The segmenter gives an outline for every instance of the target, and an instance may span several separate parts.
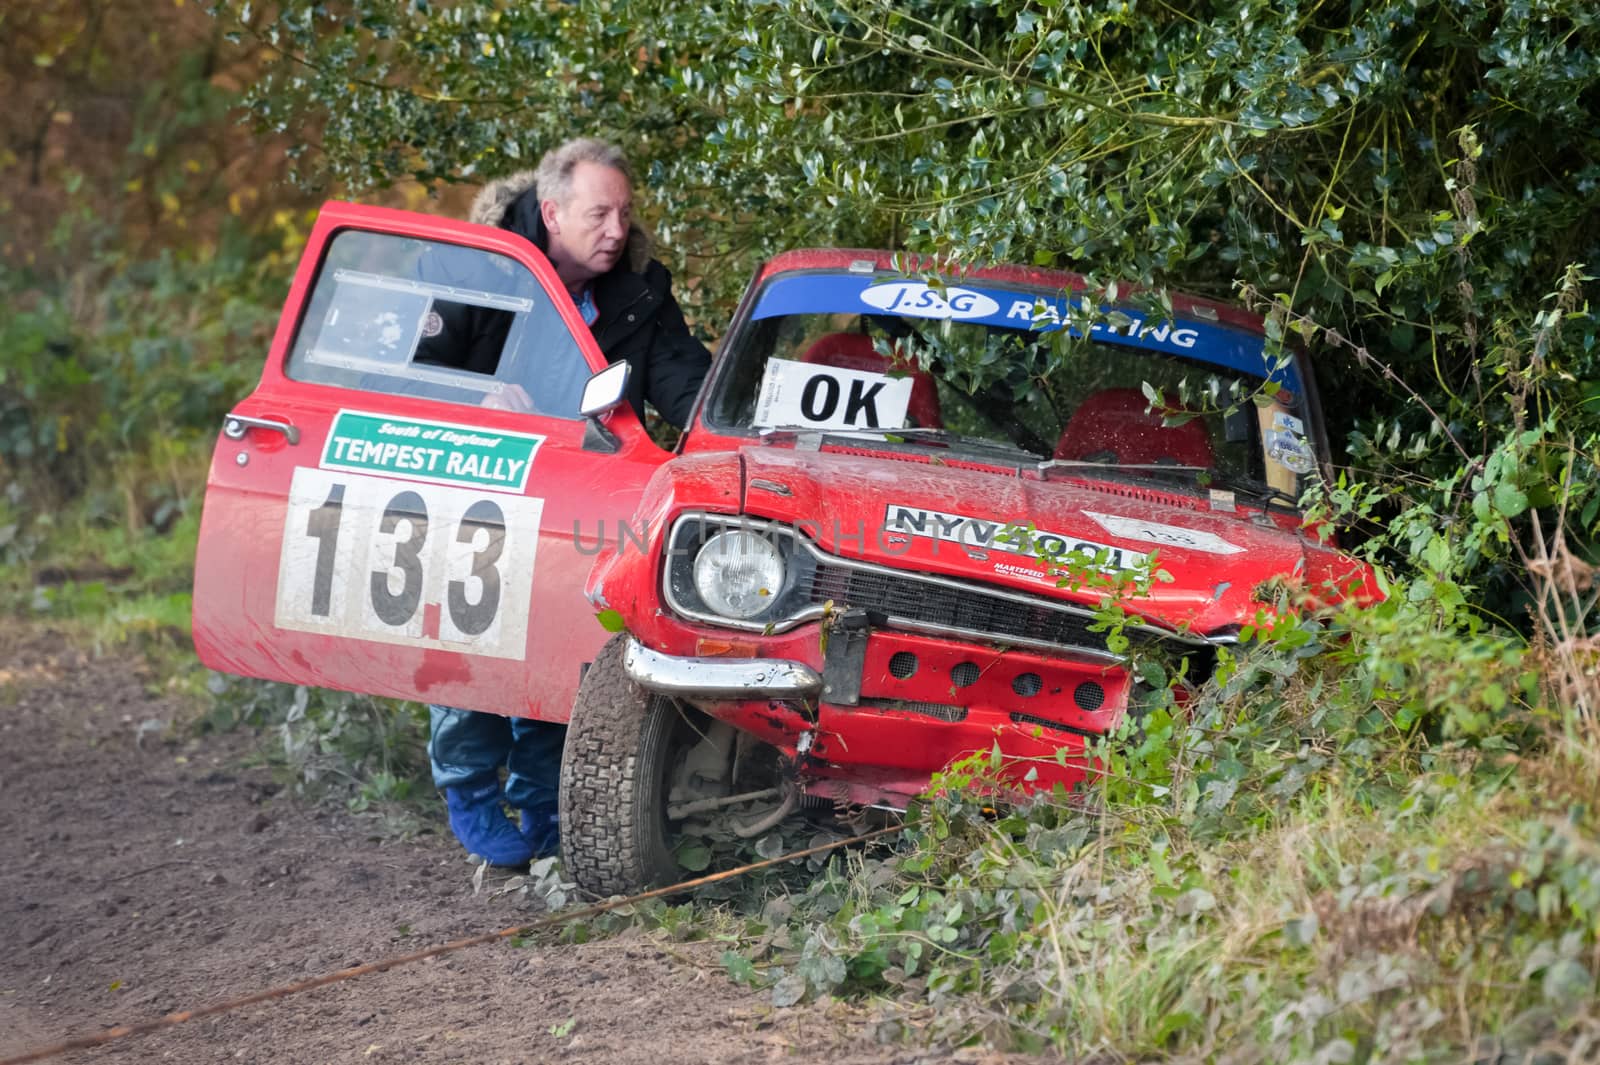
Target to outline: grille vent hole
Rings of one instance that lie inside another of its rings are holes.
[[[889,664],[889,671],[896,678],[902,680],[908,679],[916,673],[918,666],[918,658],[913,652],[901,651],[892,655]]]
[[[1015,694],[1024,697],[1031,697],[1038,694],[1042,689],[1042,680],[1038,674],[1031,672],[1026,672],[1015,677],[1012,683],[1012,688]]]
[[[951,678],[955,688],[963,688],[968,687],[975,683],[981,675],[981,668],[969,661],[957,664],[951,671]]]
[[[968,711],[964,707],[923,701],[863,698],[860,703],[861,707],[889,711],[896,711],[917,714],[949,723],[958,723],[966,719]]]
[[[1078,684],[1074,692],[1074,701],[1080,709],[1091,712],[1099,709],[1105,704],[1105,689],[1098,683],[1091,680]]]
[[[1098,738],[1099,734],[1087,729],[1082,729],[1060,722],[1039,716],[1018,711],[1014,711],[1009,715],[1011,720],[1018,725],[1036,726],[1091,738]]]

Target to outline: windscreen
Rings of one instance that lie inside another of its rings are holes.
[[[1210,322],[1159,320],[1134,311],[1115,311],[1089,319],[1058,293],[829,274],[778,277],[759,294],[750,320],[734,339],[706,412],[711,423],[727,429],[867,436],[895,446],[933,448],[982,460],[1051,465],[1055,469],[1114,467],[1196,487],[1255,482],[1290,497],[1317,462],[1302,412],[1296,367],[1266,363],[1260,336]]]

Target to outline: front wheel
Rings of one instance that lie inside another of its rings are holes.
[[[666,805],[674,767],[701,736],[672,699],[645,691],[628,678],[621,665],[627,634],[617,634],[604,647],[586,672],[574,706],[562,759],[560,786],[561,850],[566,869],[580,888],[597,896],[625,895],[673,882],[679,871],[670,845]]]

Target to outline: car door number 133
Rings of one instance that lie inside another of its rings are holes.
[[[288,499],[274,621],[283,628],[507,658],[523,658],[542,499],[310,468],[296,469]]]

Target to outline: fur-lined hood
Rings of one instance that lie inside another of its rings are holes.
[[[475,224],[501,227],[511,205],[535,186],[535,171],[525,170],[492,181],[485,185],[475,198],[468,215],[468,221]],[[652,237],[638,221],[632,221],[630,227],[625,259],[628,267],[633,273],[643,273],[653,256],[654,246]],[[541,221],[537,233],[530,238],[542,251],[548,247],[548,236]]]

